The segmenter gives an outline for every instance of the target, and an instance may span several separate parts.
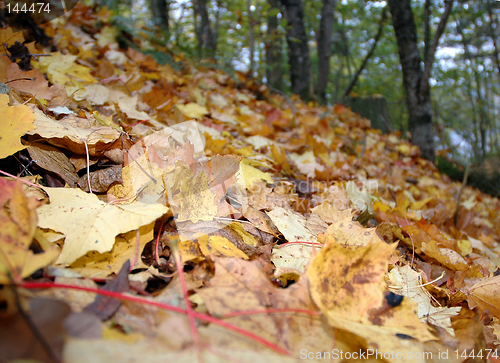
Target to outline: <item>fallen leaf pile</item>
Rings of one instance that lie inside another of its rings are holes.
[[[312,360],[350,361],[363,357],[371,361],[443,361],[455,362],[497,360],[496,346],[500,343],[500,201],[439,174],[434,164],[419,157],[419,149],[395,134],[384,135],[345,106],[320,107],[276,94],[238,73],[233,77],[215,68],[196,66],[178,56],[176,70],[134,49],[119,49],[116,29],[108,23],[110,13],[77,6],[67,23],[59,19],[44,27],[58,51],[36,49],[33,42],[26,45],[30,53],[48,55],[32,59],[30,70],[5,55],[0,55],[0,80],[6,91],[0,94],[0,173],[0,299],[0,349],[3,361],[14,359],[63,360],[67,362],[235,362],[290,362]],[[0,40],[8,46],[25,41],[21,34],[0,28]]]

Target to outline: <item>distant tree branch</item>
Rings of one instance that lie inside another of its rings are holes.
[[[441,37],[443,33],[450,15],[454,0],[445,0],[445,8],[432,41],[431,45],[424,61],[424,70],[420,85],[421,89],[420,94],[426,94],[429,88],[429,80],[434,59],[438,44]]]
[[[344,97],[348,96],[355,85],[361,73],[364,69],[369,60],[372,56],[376,48],[377,44],[383,33],[383,26],[387,17],[387,6],[382,9],[382,15],[379,24],[378,31],[374,39],[374,42],[370,50],[366,56],[363,61],[350,83],[346,88],[344,92]]]
[[[498,72],[500,73],[500,63],[498,45],[496,39],[495,32],[495,28],[493,27],[493,23],[497,24],[496,20],[493,15],[492,6],[490,2],[489,1],[487,7],[490,22],[489,20],[489,32],[490,37],[492,40],[494,48],[493,50]]]

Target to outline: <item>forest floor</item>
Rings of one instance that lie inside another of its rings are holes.
[[[109,23],[109,13],[78,6],[67,22],[59,20],[44,27],[58,51],[30,59],[29,54],[50,53],[31,44],[22,47],[23,35],[0,28],[0,37],[10,54],[0,56],[0,79],[6,91],[0,94],[0,160],[0,285],[0,362],[25,358],[46,362],[244,362],[347,361],[430,362],[499,361],[495,345],[500,344],[500,246],[500,201],[440,174],[434,164],[419,157],[419,150],[396,133],[384,135],[370,127],[370,122],[343,106],[321,107],[278,95],[238,73],[232,76],[209,66],[201,67],[174,55],[178,66],[160,65],[151,57],[131,48],[120,49],[116,40],[119,32]]]

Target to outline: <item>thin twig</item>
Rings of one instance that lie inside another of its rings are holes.
[[[381,18],[379,22],[379,26],[378,31],[375,37],[374,36],[374,41],[371,48],[363,60],[359,68],[349,84],[344,91],[344,97],[346,97],[350,94],[356,83],[360,75],[365,68],[369,60],[373,55],[377,46],[378,42],[381,37],[383,33],[383,28],[385,21],[387,17],[387,4],[382,10]]]
[[[197,351],[197,355],[199,363],[203,363],[203,358],[198,333],[192,308],[184,278],[183,265],[178,247],[178,242],[175,238],[169,241],[170,247],[175,260],[176,268],[179,276],[179,280],[183,296],[185,303],[191,331],[192,337]]]
[[[293,242],[289,242],[274,246],[276,247],[274,248],[280,248],[288,245],[299,244],[304,245],[315,246],[324,247],[324,245],[320,243],[316,242],[304,241],[291,241]]]
[[[90,194],[93,194],[91,185],[90,174],[90,164],[89,151],[88,146],[86,140],[82,139],[83,142],[85,146],[86,154],[86,166],[87,179],[89,191]]]
[[[128,155],[137,165],[146,176],[155,184],[157,184],[157,180],[150,175],[140,164],[132,155],[129,151]]]

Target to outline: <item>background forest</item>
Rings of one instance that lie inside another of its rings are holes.
[[[268,84],[274,91],[300,95],[302,99],[325,104],[343,103],[350,105],[355,99],[384,98],[387,102],[387,115],[383,122],[393,130],[401,130],[403,135],[419,133],[413,113],[428,113],[433,126],[424,119],[424,133],[433,129],[433,135],[423,135],[422,141],[411,140],[422,148],[423,155],[433,159],[435,149],[440,155],[465,164],[481,165],[485,168],[496,169],[500,144],[498,134],[500,60],[498,46],[500,2],[494,0],[458,1],[411,0],[406,1],[294,0],[204,0],[182,1],[158,0],[109,0],[104,4],[117,12],[116,21],[128,32],[136,36],[144,35],[167,46],[171,54],[154,54],[158,60],[174,65],[179,58],[209,61],[231,74],[234,70],[244,72],[258,84]],[[429,104],[417,104],[409,114],[401,59],[405,58],[410,67],[406,84],[418,78],[413,87],[419,99],[428,99]],[[408,18],[402,20],[399,31],[403,35],[415,31],[414,47],[405,48],[403,38],[399,51],[394,16],[402,17],[410,9],[416,29],[408,28]],[[434,142],[434,148],[428,151],[424,148]]]

